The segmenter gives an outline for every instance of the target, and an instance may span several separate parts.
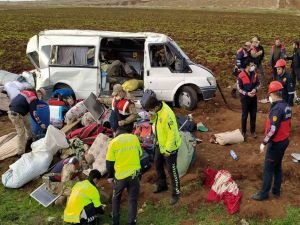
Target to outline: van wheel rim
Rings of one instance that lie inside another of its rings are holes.
[[[182,92],[179,97],[179,105],[182,106],[186,107],[190,107],[191,103],[191,96],[186,92]]]

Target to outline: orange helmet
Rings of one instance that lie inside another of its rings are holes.
[[[269,94],[283,89],[283,84],[282,86],[281,82],[277,81],[272,81],[269,86],[268,92]]]
[[[286,65],[287,65],[285,60],[284,59],[280,59],[276,62],[275,67],[275,68],[282,67],[286,67]]]

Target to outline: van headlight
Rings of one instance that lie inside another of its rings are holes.
[[[212,86],[216,86],[216,79],[213,77],[208,77],[207,79],[208,83]]]

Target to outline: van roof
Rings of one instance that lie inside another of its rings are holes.
[[[106,31],[86,30],[44,30],[39,33],[40,36],[44,36],[42,35],[49,36],[47,35],[54,36],[97,36],[108,37],[115,38],[113,37],[132,38],[145,38],[154,39],[157,41],[165,42],[172,39],[167,36],[168,35],[158,33],[148,32],[124,32]]]

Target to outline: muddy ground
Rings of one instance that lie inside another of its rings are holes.
[[[196,147],[197,159],[190,170],[181,180],[182,192],[182,197],[177,207],[181,205],[187,205],[190,211],[209,205],[205,201],[208,191],[202,184],[203,178],[203,172],[205,168],[210,167],[217,169],[225,169],[230,171],[243,194],[238,215],[242,218],[251,218],[255,217],[262,218],[276,218],[284,216],[286,208],[290,205],[300,206],[300,196],[299,192],[300,180],[300,165],[292,162],[290,154],[294,152],[300,153],[299,143],[300,127],[300,106],[293,107],[293,122],[290,143],[285,155],[283,162],[283,170],[284,178],[282,186],[282,195],[280,199],[275,199],[271,197],[270,200],[262,202],[255,202],[250,199],[251,195],[257,191],[261,185],[264,155],[258,153],[260,143],[263,138],[263,132],[269,106],[259,103],[258,107],[257,122],[257,138],[253,139],[249,137],[245,143],[228,146],[221,146],[217,144],[211,144],[209,141],[211,135],[215,133],[232,130],[240,128],[240,121],[241,113],[239,99],[234,99],[229,96],[229,89],[223,89],[229,105],[230,109],[225,105],[219,93],[213,100],[205,102],[200,102],[197,109],[193,111],[194,122],[202,121],[209,129],[209,132],[205,133],[196,132],[195,135],[204,141]],[[170,193],[156,194],[152,193],[155,181],[155,171],[152,166],[151,170],[145,173],[142,180],[140,199],[140,203],[148,201],[155,203],[161,200],[168,200]],[[14,130],[6,116],[0,116],[0,135],[8,133]],[[0,174],[6,171],[9,165],[15,161],[18,157],[13,157],[0,162]],[[39,182],[35,181],[26,185],[23,190],[28,191],[32,190],[37,187]],[[240,159],[236,162],[231,158],[229,153],[230,149],[234,149]],[[187,114],[188,112],[176,109],[177,113],[182,114]],[[104,179],[103,183],[108,192],[109,186]]]

